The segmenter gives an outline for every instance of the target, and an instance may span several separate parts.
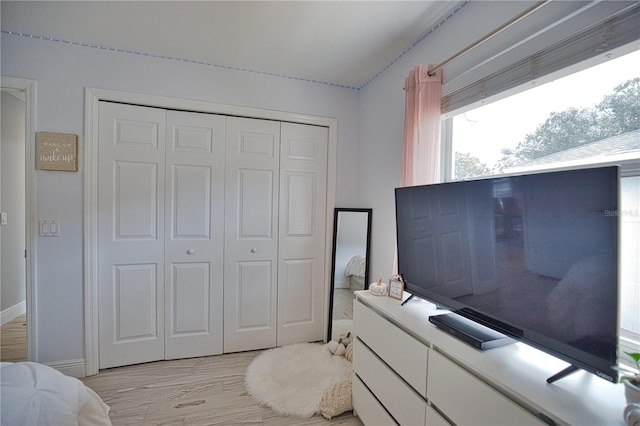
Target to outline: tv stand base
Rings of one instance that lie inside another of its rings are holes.
[[[414,296],[412,293],[408,298],[401,303],[401,306],[403,306],[412,299],[414,298]]]
[[[569,375],[579,370],[579,368],[572,365],[570,365],[570,366],[566,368],[554,375],[550,377],[545,381],[548,383],[552,383]]]

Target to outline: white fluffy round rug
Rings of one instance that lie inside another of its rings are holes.
[[[352,364],[342,356],[336,356],[331,354],[324,344],[312,343],[300,343],[271,349],[257,356],[247,368],[245,378],[245,384],[249,394],[261,404],[269,407],[279,414],[310,418],[318,411],[324,392],[333,385],[340,382],[349,377],[352,370]]]

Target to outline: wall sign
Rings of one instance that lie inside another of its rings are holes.
[[[38,160],[37,165],[40,170],[71,171],[78,171],[78,158],[77,154],[78,148],[78,136],[74,134],[43,132],[38,132]]]

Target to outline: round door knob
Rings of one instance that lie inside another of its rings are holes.
[[[195,252],[194,249],[189,249],[185,252],[190,255],[194,253]]]
[[[258,249],[257,251],[257,248],[251,248],[251,253],[257,253]]]

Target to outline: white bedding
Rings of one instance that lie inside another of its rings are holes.
[[[16,425],[92,425],[99,426],[111,424],[108,414],[109,408],[95,392],[83,384],[80,380],[65,375],[55,369],[42,364],[27,362],[14,363],[2,362],[0,367],[1,396],[0,400],[1,415],[0,422],[3,426]]]
[[[351,258],[348,263],[345,269],[344,273],[345,277],[353,276],[364,277],[365,269],[366,257],[357,255]]]

